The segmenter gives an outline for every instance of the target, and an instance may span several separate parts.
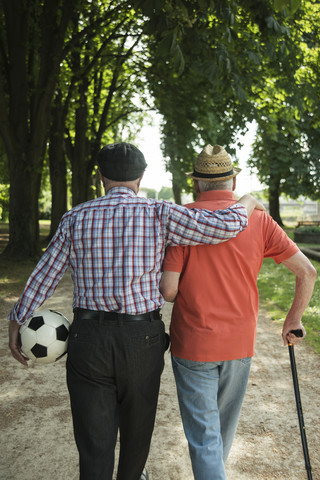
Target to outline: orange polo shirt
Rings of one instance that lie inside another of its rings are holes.
[[[278,224],[266,212],[255,210],[249,220],[248,227],[235,238],[214,246],[167,247],[163,270],[180,272],[179,291],[174,304],[170,329],[172,355],[182,358],[197,361],[219,361],[230,360],[253,356],[259,303],[257,284],[257,278],[264,258],[271,257],[279,264],[300,250]],[[209,210],[224,209],[236,202],[234,194],[228,191],[211,191],[201,193],[196,202],[188,205],[189,208],[205,208]]]

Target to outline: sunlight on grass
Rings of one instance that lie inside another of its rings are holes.
[[[12,278],[10,279],[7,277],[4,277],[0,278],[0,286],[2,285],[6,285],[14,283],[14,280]]]

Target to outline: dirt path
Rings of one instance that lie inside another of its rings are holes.
[[[0,298],[0,331],[0,480],[76,480],[78,476],[78,459],[73,437],[68,395],[65,382],[65,359],[55,364],[25,368],[17,363],[9,354],[7,346],[7,314],[16,298]],[[258,338],[249,385],[236,438],[230,456],[227,470],[229,480],[304,480],[306,476],[294,396],[288,352],[287,348],[282,347],[280,339],[280,327],[272,323],[264,312],[260,312],[258,327]],[[148,464],[150,480],[193,480],[186,443],[180,419],[173,376],[171,370],[170,355],[166,353],[166,366],[163,374],[157,419]],[[295,349],[304,416],[314,480],[320,480],[320,438],[319,425],[320,403],[320,359],[303,344]],[[54,295],[44,306],[59,310],[71,319],[71,283],[67,274]],[[169,326],[171,306],[167,304],[163,310],[165,323]]]

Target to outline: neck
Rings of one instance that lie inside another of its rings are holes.
[[[139,187],[135,184],[132,182],[112,182],[112,183],[104,186],[105,192],[106,193],[111,189],[115,187],[124,187],[128,188],[132,190],[137,194],[139,190]]]
[[[105,177],[101,176],[101,178],[105,191],[105,193],[112,188],[117,187],[125,187],[133,190],[137,195],[139,190],[141,179],[142,177],[139,178],[135,180],[129,181],[116,181],[108,179]]]

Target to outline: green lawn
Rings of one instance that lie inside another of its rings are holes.
[[[260,305],[266,308],[273,320],[283,323],[287,312],[291,305],[294,293],[295,285],[295,277],[287,268],[282,265],[276,265],[272,259],[265,259],[258,279],[258,286],[260,294]],[[320,263],[316,261],[311,261],[317,270],[318,274],[312,298],[306,310],[302,320],[307,332],[306,342],[320,355],[320,296],[319,283]]]

